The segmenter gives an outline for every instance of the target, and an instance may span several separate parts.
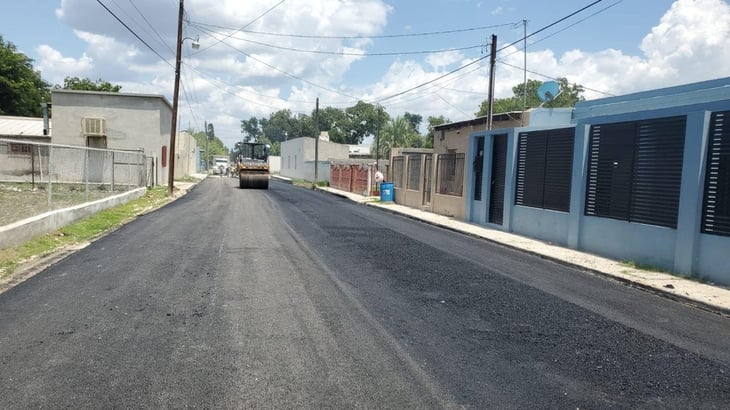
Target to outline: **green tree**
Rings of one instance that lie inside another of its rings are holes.
[[[421,123],[423,119],[421,115],[418,114],[414,114],[407,112],[404,114],[404,118],[410,123],[413,130],[420,135],[419,129]]]
[[[91,91],[114,92],[119,92],[123,86],[118,85],[114,85],[107,81],[100,79],[93,81],[89,78],[69,77],[65,77],[63,86],[57,85],[53,88],[57,89]]]
[[[427,128],[427,132],[424,143],[424,148],[434,148],[434,135],[435,131],[434,128],[439,125],[445,124],[450,122],[450,120],[442,115],[438,116],[439,117],[429,116],[427,119],[428,124]]]
[[[258,118],[252,117],[247,120],[241,120],[241,133],[243,134],[246,141],[255,141],[261,136],[263,132],[261,129]]]
[[[347,143],[350,126],[349,118],[348,117],[344,110],[332,107],[326,107],[319,110],[319,131],[327,131],[332,142],[341,143]],[[317,114],[313,113],[313,118]]]
[[[381,157],[388,158],[392,149],[398,147],[421,147],[422,141],[420,135],[413,130],[411,123],[405,117],[397,116],[389,121],[381,131],[380,140],[380,153]]]
[[[389,116],[380,109],[380,116],[378,112],[379,107],[359,100],[354,106],[350,107],[345,110],[348,120],[347,128],[349,129],[345,143],[357,145],[361,143],[368,135],[376,135],[378,127],[379,120],[381,129],[387,122]]]
[[[270,143],[288,140],[289,135],[295,136],[298,129],[296,122],[296,118],[292,116],[291,111],[287,109],[283,110],[280,110],[271,114],[267,122],[265,120],[265,126],[262,127],[263,135],[267,137]]]
[[[537,90],[544,82],[536,80],[528,80],[525,88],[525,83],[520,83],[512,88],[513,96],[501,99],[495,99],[493,109],[493,113],[501,113],[515,111],[522,111],[523,107],[523,95],[526,101],[525,107],[527,108],[543,106],[548,108],[569,107],[574,107],[577,102],[586,99],[581,95],[584,91],[584,87],[577,84],[570,84],[566,78],[562,77],[557,79],[561,90],[560,94],[552,101],[542,103],[537,96]],[[488,112],[488,101],[484,100],[481,104],[476,116],[485,116]]]
[[[41,103],[50,101],[50,85],[42,79],[40,73],[33,68],[32,64],[33,60],[17,50],[16,46],[10,42],[6,43],[0,34],[0,115],[29,116],[41,116]]]

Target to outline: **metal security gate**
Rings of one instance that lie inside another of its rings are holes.
[[[493,142],[490,192],[489,209],[489,223],[503,225],[504,198],[506,167],[507,141],[507,134],[493,135]]]
[[[432,169],[433,158],[432,155],[424,155],[424,173],[423,180],[424,178],[423,191],[423,205],[427,206],[431,205]]]
[[[477,137],[477,144],[475,156],[473,162],[474,176],[474,180],[473,201],[481,201],[482,199],[483,168],[484,162],[484,137]]]

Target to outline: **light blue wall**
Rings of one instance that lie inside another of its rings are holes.
[[[720,284],[730,285],[730,237],[726,237],[713,235],[700,234],[696,247],[694,270],[700,277],[707,279]]]
[[[531,127],[504,129],[475,133],[470,136],[471,148],[475,147],[476,135],[486,135],[484,169],[483,202],[472,201],[470,184],[466,215],[473,222],[494,226],[487,223],[490,184],[492,134],[508,134],[508,159],[506,176],[504,225],[497,228],[622,260],[630,260],[641,264],[652,265],[679,273],[700,276],[722,284],[730,285],[730,237],[700,234],[701,218],[710,114],[715,111],[730,110],[730,78],[710,81],[578,103],[572,113],[572,121],[567,112],[548,109],[531,114]],[[589,132],[591,125],[667,117],[681,115],[687,117],[678,220],[676,229],[584,215],[588,156]],[[570,122],[576,126],[575,137],[570,213],[563,213],[514,205],[517,151],[516,136],[521,132],[564,127]],[[468,167],[467,181],[471,182],[473,167]]]
[[[565,246],[567,243],[570,214],[569,213],[550,210],[546,210],[522,206],[513,206],[511,212],[511,231],[515,233],[533,238],[551,242]]]

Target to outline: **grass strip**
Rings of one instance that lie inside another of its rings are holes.
[[[25,262],[34,258],[46,256],[61,249],[86,242],[102,234],[116,229],[140,215],[160,207],[169,202],[171,198],[167,196],[167,187],[156,187],[150,189],[141,197],[121,205],[101,211],[89,217],[33,239],[19,246],[0,250],[0,279],[5,279],[9,277]]]

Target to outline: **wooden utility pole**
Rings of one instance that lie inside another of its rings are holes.
[[[490,56],[490,77],[489,81],[488,102],[488,109],[487,130],[491,130],[492,128],[493,105],[494,95],[495,69],[496,59],[496,54],[497,36],[493,34],[491,37]]]
[[[179,91],[181,56],[181,49],[183,40],[182,35],[184,9],[183,0],[179,0],[178,32],[176,48],[176,54],[175,77],[171,124],[171,130],[169,146],[168,177],[168,195],[172,197],[174,186],[175,158],[176,127],[177,125],[177,116]]]

